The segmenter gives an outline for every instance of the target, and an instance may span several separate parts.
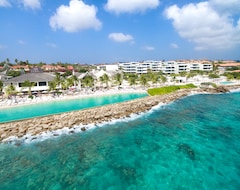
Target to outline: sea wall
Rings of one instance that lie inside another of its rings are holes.
[[[168,103],[185,96],[195,93],[205,93],[210,91],[212,93],[217,93],[217,90],[209,89],[187,89],[185,90],[180,90],[176,92],[170,94],[158,96],[150,96],[126,102],[109,105],[100,107],[77,111],[48,116],[35,118],[12,122],[4,123],[0,123],[0,141],[3,141],[11,136],[22,137],[28,134],[33,136],[49,131],[54,131],[66,127],[71,128],[75,126],[83,125],[81,130],[85,132],[86,128],[84,125],[91,124],[98,124],[116,119],[128,117],[133,113],[138,114],[150,110],[152,107],[161,103]],[[224,92],[222,88],[220,92]]]

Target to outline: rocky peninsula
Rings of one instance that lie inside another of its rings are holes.
[[[52,132],[54,135],[54,131],[65,128],[70,128],[69,133],[74,133],[74,126],[82,126],[80,131],[84,131],[88,129],[88,124],[99,124],[110,121],[123,118],[129,117],[133,114],[137,114],[148,111],[154,106],[161,104],[166,104],[178,99],[192,94],[205,93],[224,93],[230,90],[240,88],[240,86],[230,86],[228,87],[208,88],[186,89],[177,91],[173,93],[169,94],[154,96],[149,96],[142,98],[126,102],[88,109],[78,111],[74,111],[60,114],[34,118],[18,121],[2,123],[0,125],[0,142],[10,142],[9,138],[13,136],[19,138],[27,138],[26,135],[33,137],[42,133],[47,132]]]

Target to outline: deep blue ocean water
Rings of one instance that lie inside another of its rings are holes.
[[[133,119],[128,119],[108,124],[80,133],[52,138],[39,142],[37,141],[19,146],[4,144],[0,145],[0,189],[49,189],[54,190],[67,189],[117,190],[137,190],[142,189],[159,190],[203,190],[240,190],[240,92],[227,94],[207,95],[197,95],[186,97],[143,114]]]
[[[97,96],[80,98],[63,100],[59,100],[48,102],[34,104],[15,107],[8,108],[4,109],[0,109],[0,123],[3,122],[11,121],[29,118],[48,115],[55,114],[72,111],[76,110],[80,110],[109,104],[117,103],[130,100],[147,96],[147,93],[128,93],[126,94],[120,94],[101,96]]]

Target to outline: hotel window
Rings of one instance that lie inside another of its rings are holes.
[[[39,86],[47,86],[47,82],[39,82]]]

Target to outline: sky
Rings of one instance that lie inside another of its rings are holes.
[[[122,0],[7,0],[0,0],[0,62],[9,59],[13,64],[15,59],[24,61],[27,60],[31,63],[55,63],[57,62],[98,64],[103,63],[113,63],[121,61],[166,60],[193,59],[226,60],[240,60],[240,0]]]

